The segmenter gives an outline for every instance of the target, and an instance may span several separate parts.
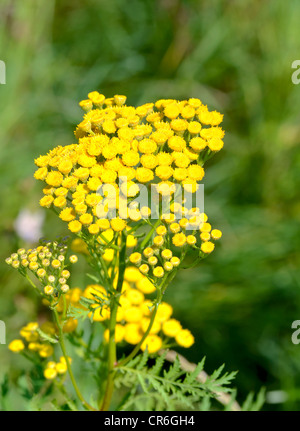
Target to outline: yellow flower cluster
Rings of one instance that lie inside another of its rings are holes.
[[[46,334],[51,336],[56,333],[56,329],[54,325],[50,322],[46,322],[39,327],[39,324],[36,322],[30,322],[24,327],[20,330],[20,334],[23,339],[17,339],[12,341],[9,345],[10,350],[15,353],[19,353],[27,348],[28,351],[35,352],[39,355],[40,358],[47,358],[53,355],[54,351],[52,345],[42,340],[39,334],[38,329],[39,328]]]
[[[20,330],[21,339],[15,339],[8,346],[11,351],[15,353],[21,353],[22,351],[26,351],[31,354],[37,355],[42,360],[47,359],[54,355],[54,349],[52,345],[43,339],[38,331],[39,328],[43,333],[52,338],[56,336],[58,332],[56,326],[48,321],[40,325],[36,322],[30,322]],[[61,357],[59,362],[57,363],[53,361],[46,363],[44,371],[44,377],[51,380],[67,372],[67,366],[65,358]],[[70,325],[68,322],[73,319],[68,319],[63,328],[63,332],[70,332]],[[77,325],[72,329],[72,330],[76,329]],[[68,359],[71,363],[71,358]]]
[[[46,364],[46,367],[44,371],[44,377],[49,380],[53,380],[54,379],[59,375],[64,375],[67,371],[67,365],[66,360],[62,355],[59,362],[51,361]],[[71,358],[68,358],[70,362],[71,362]]]
[[[156,279],[162,278],[167,273],[171,271],[179,265],[181,261],[179,257],[173,255],[172,249],[181,248],[188,245],[198,249],[203,256],[212,252],[215,246],[214,242],[222,237],[222,232],[217,229],[212,229],[211,225],[207,222],[208,219],[206,214],[200,212],[199,208],[194,208],[187,212],[180,204],[180,208],[171,205],[173,212],[162,215],[162,223],[156,230],[152,245],[147,247],[141,252],[134,252],[130,254],[129,261],[138,267],[142,274],[146,274],[152,278]],[[190,217],[179,218],[175,213],[180,211],[181,215],[185,211]],[[196,232],[200,232],[197,237]]]
[[[61,293],[63,294],[69,291],[69,286],[66,282],[70,276],[70,273],[67,268],[68,264],[66,258],[67,245],[66,244],[67,238],[65,238],[60,241],[42,241],[42,245],[35,248],[26,250],[22,248],[6,259],[6,263],[19,270],[25,276],[27,269],[36,276],[43,286],[43,293],[48,296],[56,296]],[[76,255],[72,255],[68,258],[70,263],[76,263],[78,259]]]
[[[125,278],[122,289],[122,294],[119,301],[120,305],[117,314],[115,333],[115,339],[117,343],[124,341],[130,344],[135,345],[140,342],[149,325],[151,314],[154,304],[150,299],[145,298],[145,294],[149,294],[155,291],[155,286],[134,267],[127,267],[125,273]],[[166,343],[168,338],[174,338],[176,343],[183,347],[190,347],[194,342],[194,338],[188,329],[183,329],[180,323],[172,317],[173,309],[169,304],[162,302],[159,306],[150,334],[146,338],[141,347],[144,351],[147,345],[149,353],[154,353],[163,347],[164,340]],[[104,287],[97,284],[93,284],[86,287],[84,291],[78,288],[70,290],[67,295],[69,303],[77,307],[81,296],[92,300],[96,298],[104,300],[107,298],[107,293]],[[91,305],[92,310],[89,315],[95,322],[102,322],[105,324],[110,317],[110,311],[107,305],[100,306],[98,301]],[[107,328],[104,333],[105,340],[108,341],[109,334]]]
[[[219,126],[224,116],[215,111],[211,112],[198,98],[181,101],[166,99],[136,107],[125,105],[126,97],[117,95],[109,99],[95,91],[88,94],[88,100],[84,100],[79,104],[86,112],[83,120],[74,131],[79,143],[55,148],[46,155],[38,157],[35,161],[38,168],[34,175],[36,179],[45,181],[44,196],[40,202],[41,206],[59,211],[60,218],[67,222],[71,232],[78,233],[82,230],[96,236],[103,231],[110,228],[117,232],[124,230],[127,220],[137,221],[151,213],[150,207],[146,205],[139,209],[127,205],[127,199],[137,196],[140,191],[140,183],[149,186],[154,183],[163,186],[180,184],[192,192],[196,190],[197,184],[204,176],[203,164],[210,155],[223,147],[224,131]],[[115,197],[111,190],[116,190]],[[101,194],[97,192],[101,186]]]

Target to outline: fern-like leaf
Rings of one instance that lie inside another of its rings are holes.
[[[148,367],[149,354],[147,350],[142,354],[137,356],[127,364],[123,366],[119,366],[117,375],[116,384],[119,387],[123,385],[131,388],[130,395],[122,406],[122,410],[128,409],[132,405],[139,409],[143,406],[144,409],[153,404],[157,409],[164,410],[174,410],[179,406],[184,406],[192,409],[194,404],[206,400],[204,404],[208,404],[207,398],[214,398],[217,392],[230,392],[232,391],[228,386],[234,378],[236,373],[222,373],[224,366],[222,366],[218,369],[204,382],[199,382],[197,378],[199,374],[203,369],[204,363],[204,358],[191,373],[182,370],[179,358],[177,357],[173,364],[163,370],[165,363],[165,354],[157,358],[153,367]]]

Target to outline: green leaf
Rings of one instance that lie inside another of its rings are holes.
[[[202,372],[204,367],[206,357],[205,359],[205,356],[202,360],[191,373],[187,374],[185,381],[186,384],[190,384],[195,380],[197,379],[198,375]]]
[[[92,280],[98,284],[100,283],[100,282],[99,278],[94,275],[93,275],[89,273],[85,274]]]
[[[265,401],[265,388],[261,388],[261,389],[257,395],[256,400],[254,400],[254,392],[250,392],[247,397],[242,406],[242,411],[259,411],[263,405]]]
[[[215,398],[218,391],[229,392],[233,390],[226,386],[232,381],[236,374],[235,372],[222,374],[224,366],[222,366],[218,369],[204,382],[199,382],[197,378],[199,374],[203,369],[205,357],[192,372],[183,371],[178,357],[162,374],[166,353],[155,360],[155,364],[149,368],[148,363],[149,355],[146,350],[143,354],[137,356],[126,365],[117,367],[116,383],[117,387],[124,386],[131,388],[130,395],[123,404],[122,409],[127,409],[133,405],[137,408],[148,407],[151,403],[155,403],[151,409],[162,410],[175,410],[183,406],[192,409],[195,404],[206,398],[204,408],[208,403],[207,398]],[[139,386],[147,397],[138,393]]]

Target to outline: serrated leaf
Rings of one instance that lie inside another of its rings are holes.
[[[148,393],[148,389],[145,381],[141,376],[140,374],[137,375],[138,379],[138,380],[142,388],[145,393]]]
[[[261,388],[261,389],[258,394],[256,400],[254,400],[254,392],[250,392],[247,397],[242,406],[242,411],[259,411],[264,403],[265,401],[265,388]]]
[[[187,384],[191,384],[197,379],[198,375],[202,372],[204,367],[205,361],[206,358],[204,357],[201,362],[198,363],[198,364],[192,372],[187,374],[184,382]]]
[[[136,369],[138,370],[142,370],[146,365],[148,361],[149,356],[148,351],[147,347],[141,356],[141,359],[137,365]]]
[[[91,311],[88,309],[82,309],[73,307],[69,312],[68,311],[67,317],[71,317],[77,320],[81,320],[80,319],[84,320],[89,317],[88,316]]]
[[[154,365],[148,369],[147,362],[148,354],[144,352],[142,355],[138,355],[126,365],[118,367],[117,386],[123,385],[132,388],[130,397],[125,404],[126,408],[134,404],[137,408],[136,400],[138,396],[139,400],[138,406],[145,405],[142,395],[137,395],[135,389],[137,384],[147,396],[147,404],[152,400],[155,404],[156,410],[172,409],[178,406],[184,406],[192,409],[194,404],[200,401],[205,397],[214,398],[217,392],[228,392],[232,390],[227,387],[236,374],[235,372],[222,374],[223,366],[218,369],[204,382],[199,382],[197,379],[198,374],[203,370],[204,363],[204,359],[198,364],[193,372],[186,372],[182,370],[179,358],[177,357],[173,364],[161,376],[160,373],[165,361],[165,355],[157,358]],[[182,377],[185,373],[185,378]]]
[[[158,358],[153,366],[149,371],[152,375],[156,376],[159,375],[164,364],[167,352],[165,352],[159,357]]]

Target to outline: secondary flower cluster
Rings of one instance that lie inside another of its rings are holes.
[[[123,340],[130,344],[138,344],[141,340],[149,325],[150,320],[154,305],[152,300],[145,298],[145,294],[151,293],[156,290],[154,285],[134,267],[128,267],[125,273],[125,281],[123,284],[122,295],[119,300],[120,304],[117,316],[116,335],[116,342],[122,342]],[[148,349],[149,353],[155,353],[170,342],[167,338],[174,338],[176,343],[183,347],[190,347],[194,342],[194,338],[188,329],[183,329],[180,323],[172,317],[173,310],[171,306],[165,302],[159,304],[152,328],[141,346],[142,350]],[[101,294],[105,295],[104,290],[101,286],[93,286],[95,295]],[[109,319],[109,310],[100,317],[100,320],[104,320]],[[108,342],[109,337],[108,328],[103,335]],[[99,318],[99,312],[97,317]]]
[[[214,249],[214,241],[220,239],[222,235],[221,231],[217,229],[212,229],[211,225],[207,222],[207,218],[206,214],[200,212],[199,208],[193,208],[192,211],[193,216],[189,219],[184,217],[179,220],[176,219],[176,213],[171,213],[164,216],[161,225],[157,227],[153,239],[152,245],[147,247],[141,252],[134,252],[129,255],[129,260],[132,264],[136,265],[143,274],[147,274],[153,278],[162,278],[166,272],[170,272],[179,265],[181,261],[179,257],[173,255],[172,247],[181,248],[185,246],[189,246],[199,250],[200,254],[205,255],[211,253]],[[195,232],[200,232],[199,236]]]
[[[124,341],[130,344],[134,345],[138,344],[147,330],[154,304],[152,300],[145,298],[146,294],[153,293],[156,289],[154,285],[134,267],[128,267],[125,272],[124,282],[122,288],[122,294],[119,300],[115,338],[117,343]],[[173,310],[171,306],[164,301],[158,306],[158,310],[152,327],[150,333],[142,344],[141,349],[144,350],[147,346],[149,353],[153,353],[159,350],[165,344],[170,342],[169,338],[173,338],[176,343],[183,347],[190,347],[194,342],[194,338],[188,329],[183,329],[180,323],[172,317]],[[86,308],[80,300],[82,297],[91,300],[89,317],[95,322],[102,322],[105,326],[110,317],[110,309],[105,303],[107,296],[107,290],[102,286],[97,284],[87,285],[84,291],[79,288],[71,289],[65,296],[68,306],[85,309]],[[77,320],[72,318],[72,324],[70,321],[70,330],[64,332],[69,332],[76,329],[77,325]],[[56,309],[61,312],[63,308],[61,300]],[[104,337],[108,342],[108,328],[104,333]],[[99,305],[99,301],[103,301],[103,306]]]
[[[51,356],[54,351],[52,345],[42,340],[38,331],[39,325],[37,322],[30,322],[24,327],[20,330],[20,334],[23,339],[17,339],[12,341],[9,345],[9,349],[14,352],[18,353],[26,349],[33,352],[37,352],[41,358],[47,358]],[[51,335],[55,334],[55,330],[54,326],[49,321],[40,327],[40,329],[45,333]]]
[[[59,362],[57,363],[53,361],[46,363],[44,361],[55,354],[52,344],[48,343],[41,335],[42,334],[52,337],[56,334],[57,330],[54,324],[50,322],[46,322],[40,326],[37,322],[30,322],[20,330],[21,339],[16,339],[11,342],[8,347],[12,352],[17,353],[25,352],[42,361],[41,363],[44,368],[44,377],[47,379],[53,379],[58,375],[64,375],[67,371],[66,363],[63,357],[61,357]]]
[[[66,359],[62,356],[61,355],[59,362],[51,361],[46,364],[46,367],[44,371],[44,377],[49,380],[53,380],[54,379],[58,376],[64,375],[67,371],[67,366]],[[71,358],[68,358],[70,362],[71,362]]]
[[[41,240],[42,245],[32,249],[20,249],[16,252],[6,259],[6,263],[19,270],[23,275],[27,275],[27,270],[34,274],[43,286],[43,294],[48,296],[53,295],[57,297],[59,294],[66,293],[69,289],[67,281],[70,276],[70,273],[67,268],[68,264],[66,260],[67,243],[68,237],[53,242],[44,240]],[[70,263],[76,263],[78,259],[76,255],[72,255],[68,258]]]

